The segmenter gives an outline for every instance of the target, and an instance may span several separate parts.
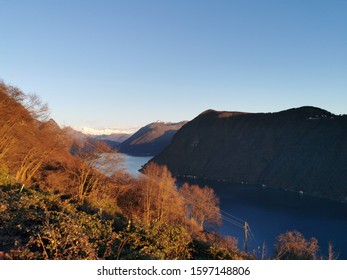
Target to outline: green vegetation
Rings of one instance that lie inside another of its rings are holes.
[[[0,83],[0,259],[52,259],[56,260],[101,259],[253,259],[253,256],[240,251],[237,247],[237,240],[231,237],[223,237],[213,232],[206,232],[205,227],[217,226],[222,222],[218,199],[211,188],[185,184],[178,190],[174,179],[167,167],[149,163],[143,170],[143,176],[135,178],[121,171],[110,174],[107,169],[102,174],[94,168],[98,153],[103,153],[109,150],[104,144],[96,142],[78,143],[52,121],[47,121],[47,107],[34,95],[26,95],[16,88]],[[297,233],[280,236],[275,258],[284,259],[292,258],[305,259],[317,258],[318,245],[315,240],[302,242],[302,237]],[[115,170],[106,155],[103,165]]]
[[[12,259],[91,259],[102,258],[106,252],[106,246],[112,239],[112,222],[103,220],[96,215],[88,214],[78,209],[77,205],[72,204],[61,200],[59,196],[46,193],[35,187],[25,188],[17,184],[16,185],[4,186],[0,187],[1,219],[0,234],[1,247],[6,253],[7,258]]]
[[[0,244],[4,259],[63,259],[68,260],[77,259],[189,259],[201,257],[211,259],[241,259],[248,256],[239,252],[235,244],[226,247],[227,239],[205,232],[189,232],[184,224],[173,224],[154,221],[148,225],[140,221],[126,223],[124,217],[117,215],[106,219],[102,213],[94,213],[86,204],[65,199],[59,194],[51,194],[33,186],[28,188],[18,184],[0,186]]]

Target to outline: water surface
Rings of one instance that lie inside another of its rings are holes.
[[[261,255],[261,249],[264,241],[268,255],[272,253],[277,236],[290,230],[296,230],[302,233],[308,239],[312,237],[317,237],[321,249],[319,253],[327,257],[328,253],[328,245],[331,241],[340,259],[347,259],[347,205],[341,203],[282,190],[271,189],[259,186],[255,186],[196,180],[190,183],[197,183],[202,186],[207,185],[213,188],[220,199],[220,206],[223,211],[223,224],[218,230],[221,234],[236,236],[239,241],[239,247],[243,250],[244,236],[244,230],[239,225],[246,221],[250,226],[254,239],[249,239],[249,246],[251,250],[257,251],[259,256]]]
[[[321,249],[320,254],[327,256],[328,245],[331,241],[340,259],[347,259],[347,205],[327,200],[282,190],[278,190],[256,186],[215,182],[203,180],[194,180],[190,179],[190,183],[195,183],[201,186],[207,185],[213,188],[220,199],[220,205],[224,219],[223,224],[218,230],[221,234],[234,236],[238,238],[240,249],[243,249],[244,235],[244,231],[241,225],[245,220],[249,224],[254,237],[249,242],[249,247],[250,251],[254,250],[260,258],[263,243],[265,243],[266,250],[269,256],[271,256],[277,236],[290,230],[296,230],[302,233],[308,239],[312,237],[317,237]],[[128,172],[134,175],[139,175],[138,170],[152,158],[150,157],[134,157],[123,154],[124,162],[124,166]]]
[[[131,174],[135,176],[137,176],[140,174],[139,169],[145,165],[151,158],[152,160],[152,156],[140,157],[131,156],[124,154],[122,154],[122,156],[124,160],[124,166],[127,171]]]

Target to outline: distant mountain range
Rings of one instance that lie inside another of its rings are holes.
[[[158,121],[149,124],[141,128],[133,134],[123,133],[101,134],[92,134],[86,133],[86,131],[90,132],[94,130],[91,129],[77,130],[71,127],[68,127],[64,129],[79,147],[89,146],[96,141],[100,141],[105,143],[114,150],[118,150],[119,152],[134,156],[153,156],[161,152],[170,142],[173,136],[187,121],[176,123],[169,123]],[[112,130],[106,129],[102,132],[109,132]]]
[[[153,158],[153,162],[167,165],[175,176],[194,177],[238,183],[247,183],[286,189],[347,202],[347,115],[337,116],[323,109],[307,106],[274,113],[254,113],[205,111],[193,120],[184,125],[174,136],[170,144],[160,154]]]
[[[188,122],[182,121],[184,122],[174,123],[157,122],[149,124],[145,126],[140,129],[130,137],[120,144],[118,149],[120,153],[124,153],[135,156],[153,156],[159,153],[170,143],[173,136],[183,125]]]
[[[111,141],[121,143],[128,139],[132,134],[126,133],[111,133],[113,134],[105,135],[97,135],[92,137],[98,140],[107,141]]]
[[[120,143],[124,141],[132,135],[136,130],[136,128],[120,129],[108,128],[100,129],[96,129],[88,127],[68,127],[69,132],[71,136],[75,138],[75,140],[80,140],[84,141],[87,139],[97,140],[105,143],[113,149],[117,149],[119,147]]]
[[[98,129],[87,127],[73,127],[74,130],[78,131],[90,136],[96,136],[109,135],[116,134],[114,135],[121,134],[126,134],[130,135],[132,134],[140,128],[136,126],[137,127],[127,128],[106,128]]]

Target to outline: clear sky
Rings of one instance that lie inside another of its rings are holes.
[[[337,114],[347,114],[347,1],[342,0],[164,0],[0,0],[0,78],[6,83],[17,86],[27,93],[37,93],[51,108],[52,116],[60,125],[83,126],[98,128],[143,125],[157,120],[170,121],[190,120],[206,109],[255,112],[268,112],[306,105],[318,106]]]

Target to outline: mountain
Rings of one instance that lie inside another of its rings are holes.
[[[120,144],[119,148],[119,152],[124,153],[135,156],[152,156],[157,154],[163,150],[170,142],[173,136],[186,122],[184,121],[177,123],[173,123],[157,122],[149,124],[143,127],[126,140]]]
[[[89,137],[89,136],[80,131],[78,131],[71,127],[66,127],[62,129],[72,138],[70,139],[72,139],[76,141],[86,141]]]
[[[52,119],[50,119],[46,122],[37,122],[39,127],[39,129],[46,129],[51,131],[55,131],[57,133],[61,133],[61,131],[60,126]]]
[[[132,134],[128,133],[114,133],[107,135],[108,134],[98,135],[94,137],[94,138],[98,140],[102,140],[118,142],[120,143],[123,142],[129,138]]]
[[[138,126],[134,126],[136,127],[124,128],[108,128],[98,129],[87,127],[74,127],[74,129],[83,133],[90,136],[98,136],[116,134],[128,134],[130,135],[135,132],[138,128]]]
[[[81,151],[93,153],[93,152],[102,151],[108,151],[109,149],[113,149],[116,147],[118,147],[119,143],[117,142],[100,140],[90,135],[86,135],[86,134],[71,127],[65,127],[63,130],[66,134],[70,138],[72,142],[70,150],[71,154],[77,154],[81,152]]]
[[[71,127],[67,127],[66,130],[71,137],[76,141],[81,144],[87,142],[85,141],[93,142],[97,141],[102,142],[109,146],[112,149],[117,149],[121,143],[127,139],[131,136],[131,130],[119,130],[105,129],[99,130],[85,127],[77,129]]]
[[[338,116],[319,108],[305,106],[275,113],[253,113],[206,111],[182,127],[173,138],[171,144],[158,155],[152,159],[155,163],[167,165],[171,172],[176,176],[192,176],[214,180],[222,180],[235,183],[244,183],[263,185],[295,191],[343,201],[347,201],[347,115]]]

